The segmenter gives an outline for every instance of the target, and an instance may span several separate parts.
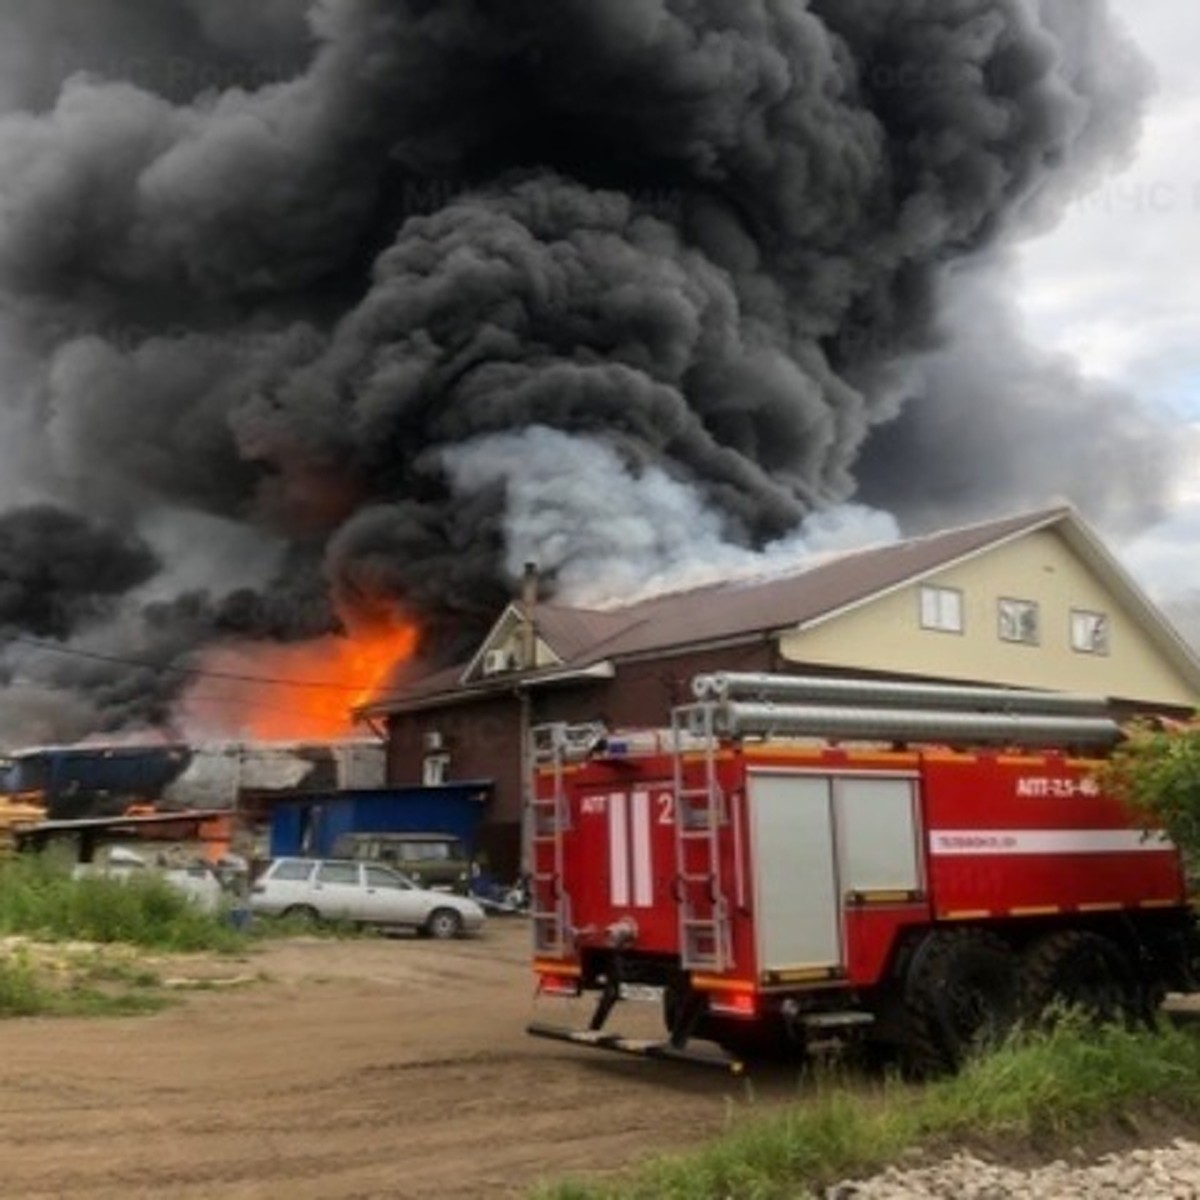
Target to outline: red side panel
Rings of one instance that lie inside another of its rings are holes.
[[[916,902],[893,906],[849,907],[845,914],[847,973],[851,984],[857,987],[868,987],[878,983],[887,969],[898,939],[907,928],[929,922],[929,907],[926,903]]]
[[[1020,915],[1034,911],[1186,902],[1178,853],[1159,836],[1145,834],[1116,799],[1100,792],[1093,765],[1057,756],[946,755],[928,757],[924,774],[929,871],[935,916],[952,918],[973,915]]]

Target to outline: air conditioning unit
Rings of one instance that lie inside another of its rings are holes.
[[[440,731],[434,730],[430,730],[423,733],[423,746],[425,751],[430,753],[440,751],[445,748],[445,740],[444,736]]]
[[[494,649],[486,652],[483,661],[483,675],[492,675],[509,670],[512,666],[512,659],[510,654],[507,650],[499,649]]]

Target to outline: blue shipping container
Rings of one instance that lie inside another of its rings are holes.
[[[335,841],[341,834],[359,832],[438,832],[452,834],[462,839],[473,856],[479,827],[493,786],[488,781],[476,781],[430,786],[351,790],[311,793],[276,801],[271,811],[270,856],[307,855],[330,856]]]

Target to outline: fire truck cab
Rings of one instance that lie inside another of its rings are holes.
[[[853,1036],[892,1052],[921,1073],[955,1068],[977,1043],[1059,999],[1114,1017],[1149,1016],[1168,990],[1190,989],[1194,928],[1179,853],[1160,831],[1142,829],[1097,779],[1098,760],[1122,735],[1099,699],[1053,694],[788,676],[723,674],[695,679],[696,702],[676,709],[670,729],[611,733],[596,727],[544,726],[534,731],[529,817],[534,963],[541,997],[596,995],[595,1012],[583,1030],[535,1021],[528,1032],[599,1048],[740,1067],[741,1055],[789,1045],[811,1050]],[[607,1028],[617,1005],[634,996],[662,1003],[663,1037],[631,1039]]]

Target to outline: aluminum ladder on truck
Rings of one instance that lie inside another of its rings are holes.
[[[561,722],[532,727],[530,731],[530,775],[528,783],[529,841],[531,856],[532,903],[531,916],[535,952],[559,958],[567,953],[572,925],[570,897],[564,885],[564,833],[570,822],[569,803],[565,781],[566,763],[587,752],[599,734],[595,725],[573,726]],[[548,769],[550,780],[550,794],[546,795],[539,783]]]
[[[683,969],[722,972],[733,966],[730,906],[722,878],[721,830],[731,819],[718,771],[718,742],[711,728],[696,731],[689,707],[673,711],[672,724],[675,813],[675,857],[681,965]],[[690,745],[694,748],[697,732],[703,740],[702,783],[689,782],[685,761]]]

